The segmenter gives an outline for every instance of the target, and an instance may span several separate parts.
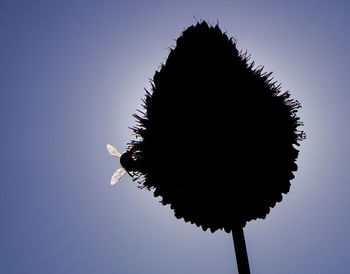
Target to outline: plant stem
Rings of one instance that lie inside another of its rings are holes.
[[[236,256],[237,266],[239,274],[250,274],[249,264],[247,252],[244,235],[243,228],[240,226],[236,226],[232,231],[233,240],[234,244],[235,252]]]

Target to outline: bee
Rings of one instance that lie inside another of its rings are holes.
[[[107,149],[110,155],[114,156],[120,159],[120,163],[122,167],[116,170],[113,174],[111,178],[110,184],[113,186],[114,185],[120,180],[125,173],[132,171],[134,166],[135,166],[135,162],[132,157],[132,153],[128,151],[122,154],[112,145],[111,144],[107,144]]]

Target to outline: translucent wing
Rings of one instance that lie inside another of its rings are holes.
[[[111,144],[107,144],[107,148],[110,155],[120,158],[121,157],[121,153],[112,145]]]
[[[112,186],[115,185],[126,172],[127,171],[123,168],[119,168],[119,169],[115,171],[111,178],[111,184]]]

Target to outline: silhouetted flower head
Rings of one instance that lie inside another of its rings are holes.
[[[273,206],[282,200],[282,193],[287,193],[290,188],[290,181],[294,178],[293,171],[297,170],[296,160],[299,151],[295,148],[304,137],[304,133],[296,128],[302,124],[296,114],[300,104],[291,98],[288,92],[282,92],[280,86],[270,78],[271,73],[264,73],[261,67],[255,68],[248,55],[237,50],[235,42],[219,29],[218,25],[210,26],[204,21],[186,29],[177,40],[175,48],[171,49],[167,60],[155,74],[153,78],[151,92],[147,92],[144,102],[145,112],[135,116],[139,122],[133,129],[138,138],[130,143],[128,149],[135,163],[131,172],[133,178],[141,183],[143,187],[154,190],[154,196],[162,196],[162,204],[169,204],[176,216],[213,232],[218,229],[224,229],[229,233],[235,225],[244,226],[247,221],[258,218],[265,218]]]

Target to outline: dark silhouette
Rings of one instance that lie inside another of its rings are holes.
[[[161,196],[163,205],[169,204],[176,217],[195,224],[205,230],[209,229],[213,232],[219,229],[239,235],[240,239],[235,239],[236,255],[238,259],[236,240],[245,246],[242,228],[248,221],[259,218],[263,219],[290,188],[290,181],[294,178],[293,171],[297,170],[296,160],[299,152],[295,147],[305,137],[303,132],[296,129],[302,124],[296,115],[300,103],[290,98],[289,92],[281,92],[280,85],[272,81],[271,73],[263,73],[263,67],[254,68],[254,62],[249,62],[249,55],[238,51],[234,40],[221,31],[218,26],[210,26],[204,21],[186,29],[176,41],[176,47],[170,50],[167,61],[153,77],[151,92],[147,92],[143,107],[147,110],[136,116],[139,125],[132,128],[134,132],[139,138],[129,144],[125,168],[143,187],[154,190],[154,196]],[[240,260],[246,260],[246,266],[239,266],[240,273],[249,273],[248,259],[245,252]]]

